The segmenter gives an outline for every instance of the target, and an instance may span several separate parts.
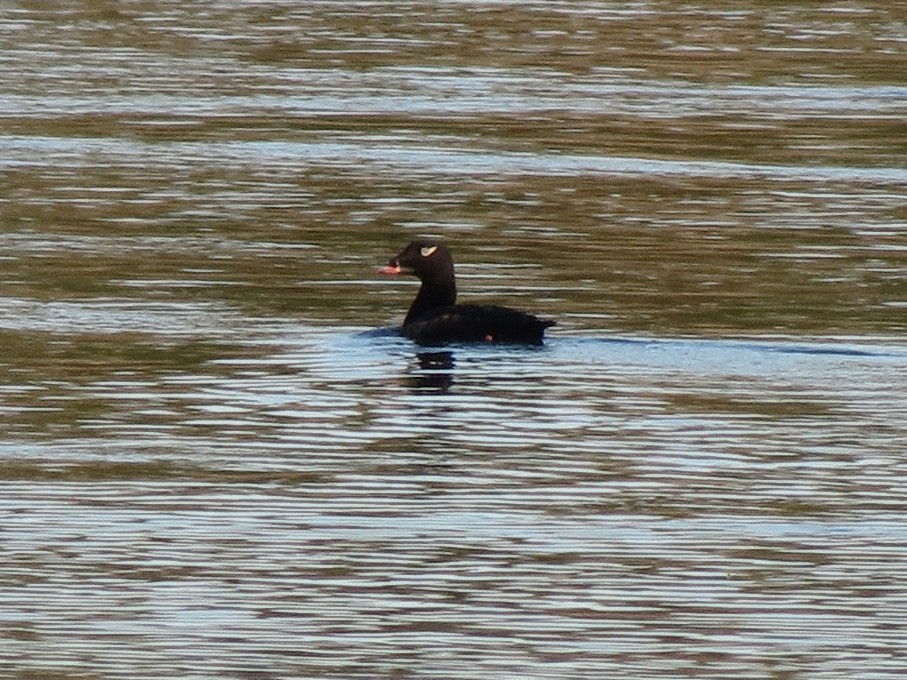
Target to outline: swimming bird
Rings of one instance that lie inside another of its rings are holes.
[[[408,245],[385,266],[378,268],[380,272],[391,275],[412,274],[421,280],[421,286],[400,328],[403,335],[422,345],[435,345],[449,343],[471,343],[475,342],[542,345],[545,329],[556,324],[554,320],[543,320],[534,315],[506,307],[488,305],[456,304],[457,293],[453,259],[447,246],[440,242],[427,239],[416,239]]]

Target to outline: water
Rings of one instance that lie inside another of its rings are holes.
[[[0,10],[0,427],[0,675],[18,679],[61,678],[901,678],[907,653],[907,469],[907,306],[905,25],[896,3],[780,4],[754,1],[728,4],[569,2],[254,3],[22,4]],[[509,304],[559,320],[544,348],[422,347],[375,329],[399,322],[415,290],[412,282],[380,278],[374,269],[420,233],[444,237],[454,248],[462,300]]]

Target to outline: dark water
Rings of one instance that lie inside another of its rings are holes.
[[[882,679],[907,673],[907,68],[907,24],[899,2],[749,2],[634,2],[286,2],[17,4],[0,10],[0,676],[18,680],[138,678],[663,678]],[[372,329],[400,321],[414,284],[378,278],[373,270],[415,235],[443,236],[455,249],[462,300],[512,304],[559,320],[544,348],[470,347],[424,348]]]

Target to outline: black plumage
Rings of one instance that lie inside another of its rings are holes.
[[[533,315],[506,307],[487,305],[456,304],[457,294],[453,260],[449,250],[443,243],[419,238],[412,242],[379,271],[391,275],[410,274],[420,278],[420,289],[405,318],[401,330],[405,336],[421,344],[434,345],[456,342],[487,342],[537,345],[542,343],[545,329],[556,324],[551,320],[543,320]]]

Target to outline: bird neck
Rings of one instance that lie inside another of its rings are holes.
[[[449,280],[441,281],[423,281],[418,293],[410,308],[404,321],[404,325],[410,323],[431,310],[455,304],[457,294],[455,282],[451,276]]]

